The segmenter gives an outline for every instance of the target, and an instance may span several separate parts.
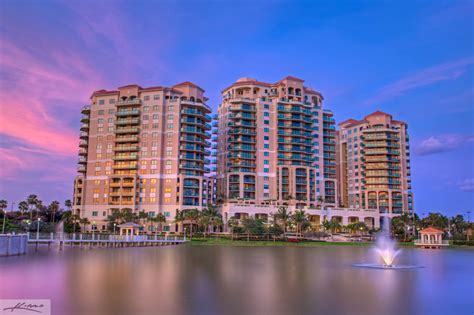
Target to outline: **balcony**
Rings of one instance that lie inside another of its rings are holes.
[[[83,148],[80,148],[78,152],[80,154],[78,155],[87,156],[87,149]]]
[[[133,127],[129,128],[117,128],[115,131],[116,134],[132,134],[139,133],[140,129],[137,127]]]
[[[79,147],[87,147],[88,145],[88,141],[86,140],[80,140],[79,143]]]
[[[80,134],[80,139],[88,139],[89,134],[87,132],[81,131]]]
[[[87,161],[86,157],[82,156],[80,156],[78,160],[78,163],[81,164],[86,164],[87,162]]]
[[[82,107],[81,112],[82,114],[86,114],[90,113],[90,105],[85,105],[87,106]]]
[[[112,166],[113,169],[138,169],[138,165],[136,164],[117,164]]]
[[[139,149],[140,148],[136,145],[133,145],[129,146],[118,146],[113,149],[113,150],[117,152],[132,151],[138,151]]]
[[[89,129],[89,124],[87,124],[83,123],[82,125],[81,123],[80,130],[83,131],[88,131]]]
[[[141,105],[142,103],[141,99],[136,98],[134,99],[126,100],[122,100],[115,102],[116,106],[126,106],[137,105]]]
[[[115,121],[115,125],[136,125],[140,124],[140,120],[137,118],[133,118],[135,119],[120,119]]]
[[[82,165],[80,165],[79,167],[78,165],[77,171],[83,173],[87,172],[86,171],[86,166]]]
[[[115,140],[116,143],[121,143],[134,142],[138,142],[139,140],[138,136],[127,136],[125,137],[116,137]]]
[[[134,160],[138,159],[138,155],[124,155],[122,156],[115,156],[111,159],[115,160],[120,161],[130,160]]]
[[[122,111],[117,111],[115,115],[118,117],[133,116],[138,116],[140,115],[140,111],[138,110],[120,110]]]

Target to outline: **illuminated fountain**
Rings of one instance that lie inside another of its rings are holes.
[[[390,229],[391,224],[390,220],[388,216],[383,216],[383,224],[382,231],[377,235],[376,239],[375,248],[372,249],[376,254],[376,256],[380,263],[371,263],[353,264],[354,267],[372,268],[381,269],[406,269],[419,268],[419,266],[397,265],[394,264],[396,257],[400,254],[401,250],[396,248],[396,241],[391,238],[391,234]]]

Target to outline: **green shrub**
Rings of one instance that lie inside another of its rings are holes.
[[[453,245],[470,246],[474,246],[474,240],[468,240],[470,241],[464,240],[454,240],[453,243]]]

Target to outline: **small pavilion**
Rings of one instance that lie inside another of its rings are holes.
[[[443,246],[447,246],[450,244],[446,241],[443,241],[442,237],[443,237],[444,232],[435,228],[431,227],[429,227],[419,231],[420,239],[415,242],[415,245],[424,248],[435,248],[433,249],[439,248]]]
[[[120,228],[120,235],[138,235],[141,227],[140,225],[132,222],[128,222],[124,223],[117,226]]]

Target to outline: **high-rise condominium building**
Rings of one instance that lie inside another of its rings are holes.
[[[323,202],[335,203],[336,197],[335,148],[335,124],[331,112],[322,110],[323,96],[305,85],[303,80],[289,76],[275,83],[261,82],[251,78],[242,78],[222,91],[223,100],[218,109],[218,140],[216,184],[217,188],[217,200],[226,203],[244,203],[252,205],[284,204],[314,207]]]
[[[171,225],[177,210],[205,207],[208,203],[210,184],[206,176],[210,143],[210,108],[204,103],[208,100],[204,95],[204,90],[193,83],[185,82],[169,88],[165,87],[143,88],[137,85],[129,85],[121,87],[114,91],[99,90],[92,94],[91,105],[84,106],[80,136],[79,165],[78,170],[80,175],[75,178],[74,199],[74,210],[83,217],[87,217],[96,229],[105,229],[107,216],[117,209],[129,209],[134,212],[145,211],[150,217],[162,212],[170,222],[164,226],[164,230],[177,228]]]
[[[413,209],[413,195],[411,191],[409,144],[408,126],[405,122],[394,120],[391,115],[378,111],[367,116],[362,120],[349,119],[339,124],[340,130],[338,134],[339,146],[339,180],[341,203],[344,207],[370,209],[377,209],[382,213],[387,213],[391,215],[397,215],[403,213],[411,213]]]

